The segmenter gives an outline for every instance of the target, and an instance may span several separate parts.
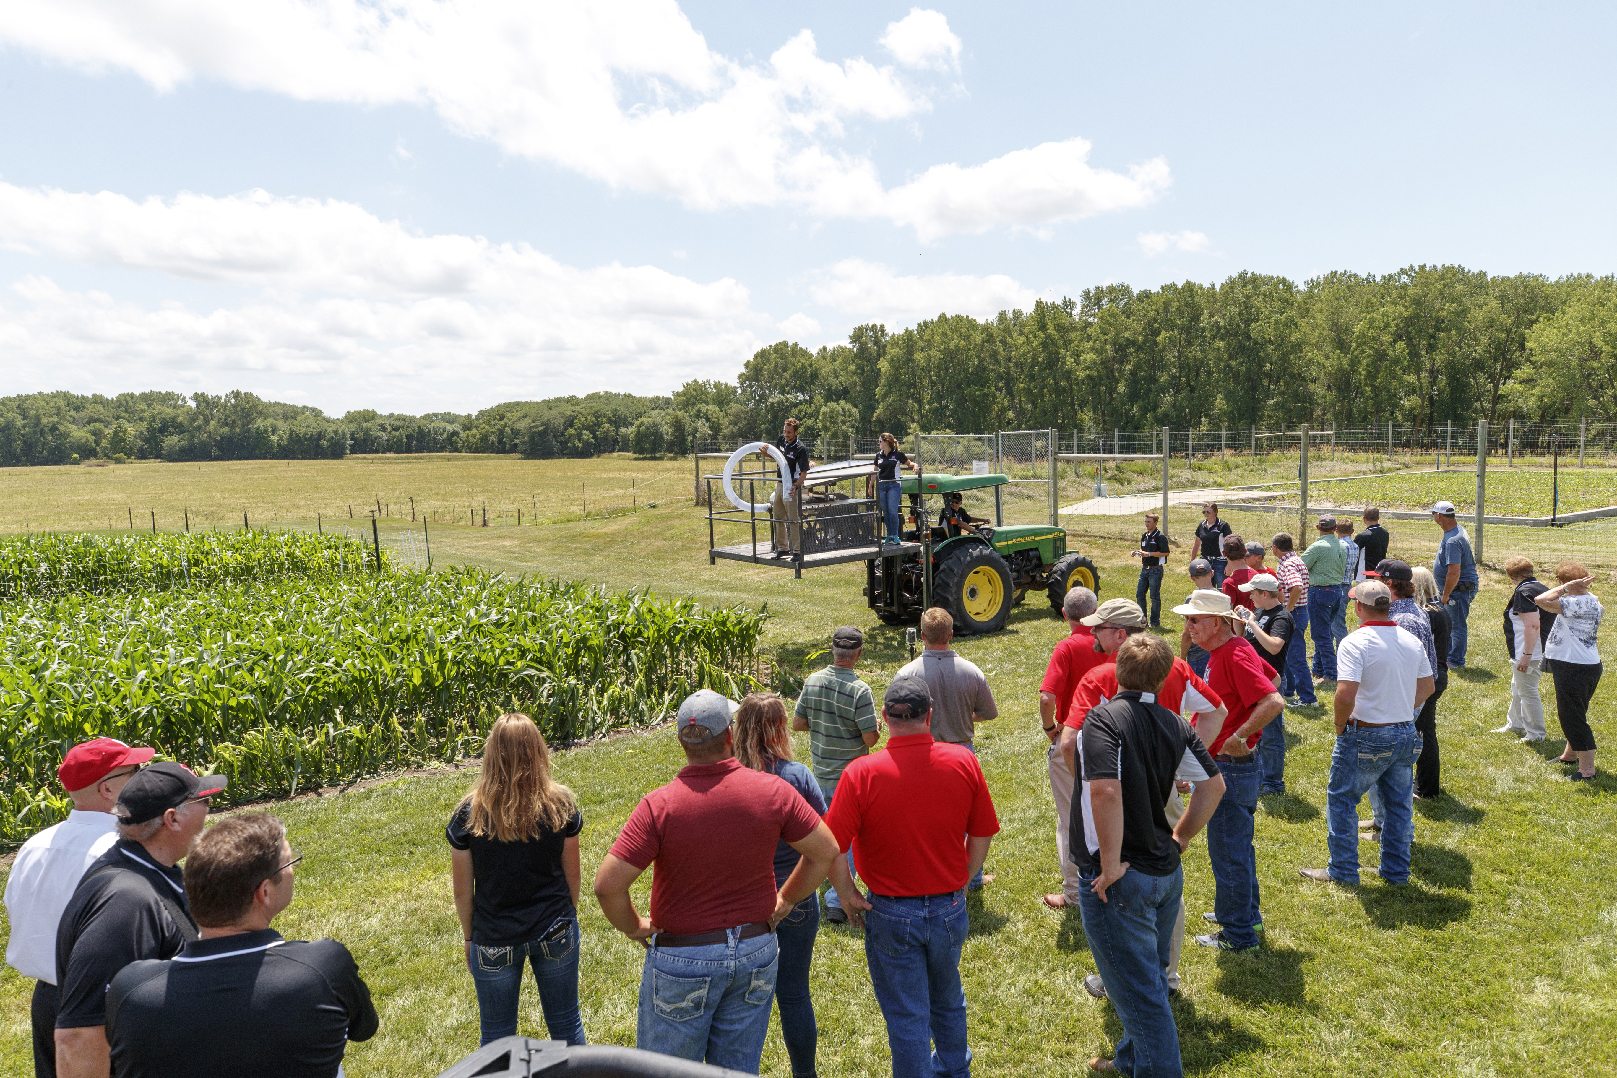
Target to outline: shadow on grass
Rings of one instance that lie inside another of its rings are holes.
[[[1317,1012],[1317,1005],[1307,1000],[1303,965],[1314,953],[1289,947],[1262,946],[1255,952],[1240,954],[1220,952],[1217,957],[1219,976],[1214,986],[1223,996],[1254,1006],[1280,1005],[1309,1012]]]
[[[1170,1000],[1178,1035],[1183,1067],[1187,1073],[1200,1073],[1216,1068],[1234,1057],[1263,1051],[1267,1045],[1259,1036],[1221,1016],[1203,1016],[1198,1010],[1194,1002],[1183,995]],[[1104,1030],[1114,1046],[1123,1034],[1122,1023],[1109,1002],[1105,1007]]]
[[[968,936],[983,936],[995,934],[1009,923],[1009,916],[987,907],[984,902],[984,888],[967,891],[967,907],[969,923]]]
[[[1456,677],[1470,684],[1483,684],[1497,680],[1498,675],[1492,671],[1473,666],[1469,666],[1462,668],[1456,668],[1451,666],[1449,671],[1451,679]]]
[[[1268,794],[1260,797],[1260,803],[1267,815],[1295,823],[1305,822],[1319,818],[1322,814],[1318,808],[1295,794],[1289,792],[1282,794]]]
[[[1435,821],[1474,825],[1480,822],[1486,815],[1486,810],[1479,807],[1467,805],[1446,792],[1435,800],[1417,799],[1414,803],[1416,811],[1424,818]]]
[[[1470,890],[1472,886],[1473,865],[1470,858],[1458,851],[1425,843],[1416,842],[1411,844],[1411,874],[1426,882],[1440,887]]]
[[[1088,952],[1087,936],[1083,927],[1080,910],[1075,907],[1069,907],[1062,911],[1061,921],[1057,931],[1056,940],[1057,949],[1067,953]]]
[[[1469,899],[1427,891],[1414,882],[1400,885],[1361,885],[1358,896],[1369,920],[1379,928],[1395,929],[1411,925],[1434,930],[1471,917],[1473,905]]]

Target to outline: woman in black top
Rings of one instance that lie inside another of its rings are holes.
[[[454,899],[465,942],[466,958],[478,998],[482,1044],[516,1033],[524,958],[532,965],[550,1038],[578,1046],[586,1043],[578,1006],[579,930],[576,909],[581,879],[578,838],[584,822],[570,790],[551,780],[547,745],[536,725],[526,715],[506,714],[496,721],[485,742],[481,773],[473,789],[456,809],[445,832],[451,848]]]
[[[1213,589],[1221,589],[1225,578],[1228,563],[1222,548],[1223,540],[1232,534],[1231,525],[1219,518],[1217,502],[1204,503],[1204,520],[1197,525],[1195,536],[1200,545],[1200,557],[1207,559],[1212,564],[1214,572]]]
[[[875,457],[878,504],[884,520],[886,531],[883,543],[899,543],[902,529],[900,468],[907,467],[919,475],[919,467],[906,456],[898,447],[896,439],[891,433],[884,433],[880,435],[881,449]]]
[[[1446,689],[1448,681],[1447,657],[1451,640],[1452,622],[1447,609],[1441,601],[1436,581],[1430,570],[1424,567],[1415,567],[1412,571],[1416,600],[1429,617],[1438,664],[1434,672],[1435,691],[1424,703],[1415,723],[1416,731],[1422,738],[1422,747],[1415,766],[1414,796],[1421,799],[1434,799],[1440,796],[1440,755],[1435,725],[1437,702]]]

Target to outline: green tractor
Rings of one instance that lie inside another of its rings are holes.
[[[1067,550],[1065,530],[1049,525],[984,526],[979,534],[965,533],[951,537],[944,527],[930,526],[925,497],[1003,486],[1010,478],[1000,474],[954,476],[928,473],[904,478],[902,490],[909,503],[908,517],[912,528],[903,534],[904,543],[883,548],[892,552],[867,560],[866,594],[869,607],[887,624],[915,623],[928,603],[949,610],[957,633],[987,633],[1002,630],[1013,606],[1022,603],[1031,589],[1044,590],[1052,608],[1060,612],[1067,590],[1078,585],[1100,592],[1099,573],[1090,558]]]

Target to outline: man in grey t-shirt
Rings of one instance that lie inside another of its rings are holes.
[[[926,644],[922,655],[900,669],[896,677],[921,676],[926,681],[933,702],[931,728],[934,741],[961,744],[975,751],[973,744],[975,723],[995,719],[998,709],[981,668],[950,649],[954,627],[951,615],[943,608],[931,607],[923,613],[919,630]],[[980,870],[969,883],[971,889],[980,888],[987,878]]]

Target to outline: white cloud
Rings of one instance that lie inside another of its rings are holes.
[[[1029,309],[1041,295],[1006,275],[977,276],[950,274],[898,276],[890,266],[850,257],[815,275],[809,290],[815,302],[865,321],[883,321],[891,326],[934,317],[941,313],[990,317],[1007,308]]]
[[[1197,253],[1207,249],[1209,239],[1205,233],[1187,230],[1175,233],[1153,232],[1139,234],[1136,239],[1143,252],[1149,257],[1154,257],[1171,249],[1189,253]]]
[[[477,407],[491,400],[585,392],[609,383],[642,392],[667,391],[689,377],[729,377],[772,329],[772,319],[751,307],[748,289],[729,278],[701,284],[651,266],[569,267],[524,244],[494,244],[479,236],[418,236],[346,202],[277,198],[259,190],[224,199],[190,194],[138,202],[113,193],[83,194],[0,185],[0,245],[84,264],[128,268],[254,289],[254,297],[236,307],[204,310],[174,302],[147,307],[93,291],[68,291],[43,274],[25,277],[0,298],[0,344],[13,390],[68,388],[98,391],[147,388],[156,383],[214,390],[251,383],[354,406],[372,400],[419,411],[423,398],[445,407]]]
[[[370,106],[401,102],[434,109],[455,132],[585,175],[611,188],[665,195],[696,209],[794,204],[821,216],[888,219],[926,238],[1009,225],[1035,228],[1148,202],[1168,183],[1167,167],[1159,158],[1123,174],[1090,168],[1083,140],[1049,143],[975,166],[937,165],[910,184],[886,190],[870,157],[838,148],[847,122],[909,120],[931,109],[929,93],[895,68],[856,58],[838,63],[823,59],[807,29],[788,40],[762,64],[745,64],[713,52],[673,0],[601,0],[586,4],[516,0],[57,0],[0,6],[0,41],[89,72],[127,71],[165,92],[200,79],[307,100]],[[961,45],[940,13],[917,9],[888,27],[882,42],[900,64],[911,70],[955,66]]]
[[[821,332],[821,325],[817,320],[802,312],[797,312],[780,322],[778,328],[787,338],[798,339],[816,336]]]
[[[936,11],[913,7],[905,18],[888,24],[880,42],[902,66],[915,68],[956,69],[963,42],[950,30],[946,16]]]

